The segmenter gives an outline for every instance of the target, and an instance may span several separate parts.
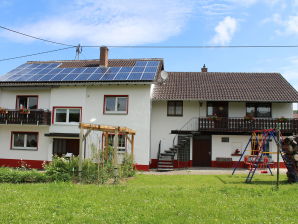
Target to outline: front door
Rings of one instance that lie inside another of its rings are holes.
[[[54,138],[53,141],[53,155],[63,156],[64,155],[67,153],[71,153],[76,156],[80,155],[79,154],[79,139],[66,139]]]
[[[211,136],[194,136],[193,141],[193,147],[192,162],[192,166],[197,167],[210,167],[211,165]]]

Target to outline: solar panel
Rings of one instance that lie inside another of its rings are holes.
[[[120,70],[120,72],[131,72],[133,68],[134,67],[122,67]]]
[[[23,64],[9,72],[4,76],[0,77],[1,82],[40,82],[73,81],[131,81],[138,81],[142,80],[147,81],[153,81],[158,71],[159,61],[136,61],[135,66],[123,67],[90,67],[68,68],[59,68],[60,63],[41,63]]]
[[[52,75],[45,75],[41,77],[36,81],[48,81],[54,76]]]
[[[128,78],[129,74],[130,73],[119,73],[115,76],[114,80],[126,80]]]
[[[64,81],[74,81],[77,77],[79,74],[70,74],[66,76],[61,80]]]
[[[141,79],[142,80],[154,80],[156,73],[143,73],[143,75]]]
[[[129,78],[128,76],[127,80],[140,80],[142,76],[142,73],[130,73]]]
[[[144,66],[142,67],[146,66],[147,62],[148,61],[136,61],[135,66]]]
[[[99,81],[102,77],[103,75],[100,73],[95,73],[91,75],[88,79],[88,81]]]
[[[146,67],[134,67],[132,70],[132,72],[143,72],[145,68]]]
[[[157,67],[146,67],[144,72],[155,72],[156,74],[157,70]]]
[[[92,73],[83,73],[85,74],[81,74],[76,77],[75,81],[87,81],[89,77],[90,77]]]
[[[116,75],[116,73],[107,73],[103,75],[101,79],[102,81],[113,80]]]

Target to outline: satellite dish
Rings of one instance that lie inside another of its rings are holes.
[[[161,73],[161,77],[164,81],[165,80],[168,78],[168,73],[166,71],[162,70]]]

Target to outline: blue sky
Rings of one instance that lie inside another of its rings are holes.
[[[39,37],[74,45],[80,44],[85,45],[225,45],[298,45],[298,0],[155,0],[14,0],[0,0],[0,25]],[[298,90],[298,48],[282,48],[266,49],[260,48],[242,49],[139,49],[111,48],[110,53],[110,58],[144,58],[157,57],[164,58],[166,71],[200,71],[201,66],[205,63],[210,71],[235,72],[280,72]],[[63,46],[51,44],[21,36],[0,29],[0,42],[1,46],[0,59],[62,48]],[[71,49],[54,53],[7,61],[0,62],[0,74],[4,74],[15,67],[29,60],[55,60],[60,59],[71,60],[75,58],[75,50]],[[99,57],[99,48],[84,48],[80,59],[91,59]]]

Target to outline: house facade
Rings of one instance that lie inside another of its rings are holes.
[[[297,102],[297,92],[279,73],[233,73],[211,72],[204,66],[200,72],[170,72],[167,80],[161,85],[155,86],[152,98],[152,124],[151,128],[152,146],[151,156],[152,160],[151,167],[157,167],[160,160],[174,149],[176,153],[174,167],[208,166],[213,167],[233,167],[239,159],[241,154],[246,146],[253,130],[269,129],[273,128],[282,130],[283,135],[291,135],[297,132],[298,123],[292,116],[293,102]],[[277,151],[275,142],[270,142],[268,148],[272,153]],[[270,160],[276,163],[276,154],[269,154]],[[252,153],[254,145],[248,144],[248,154]]]
[[[28,62],[2,76],[0,83],[0,166],[18,167],[24,163],[34,168],[42,168],[43,163],[52,159],[53,155],[63,156],[67,153],[79,154],[79,122],[128,127],[136,131],[134,153],[136,168],[142,170],[158,167],[160,156],[176,146],[172,161],[174,167],[210,166],[216,167],[231,166],[239,159],[237,148],[241,151],[247,142],[251,131],[255,129],[280,128],[285,136],[297,131],[297,120],[292,118],[292,103],[298,101],[298,92],[278,73],[211,73],[205,68],[199,73],[181,73],[169,72],[167,78],[161,78],[161,72],[164,68],[163,59],[108,59],[108,48],[102,48],[99,60]],[[102,148],[103,136],[99,133],[93,132],[85,147],[85,156],[91,156],[92,147]],[[118,154],[122,155],[125,151],[131,152],[125,138],[119,136]],[[275,151],[273,142],[269,150]],[[281,122],[277,119],[288,118]],[[112,142],[114,136],[109,136]]]

